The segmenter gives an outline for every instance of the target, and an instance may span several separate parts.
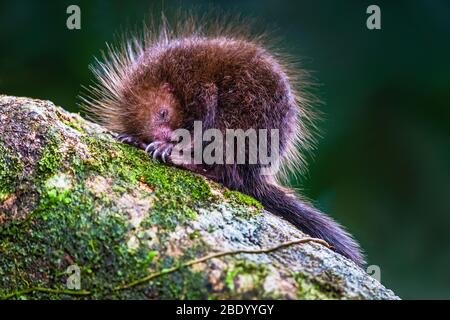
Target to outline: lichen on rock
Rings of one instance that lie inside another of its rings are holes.
[[[6,96],[0,96],[0,298],[25,299],[93,299],[225,299],[229,298],[312,299],[396,299],[395,295],[347,259],[316,243],[307,243],[261,254],[230,254],[196,263],[191,262],[219,251],[256,250],[306,236],[285,221],[265,211],[257,201],[245,195],[224,188],[195,174],[154,162],[144,152],[117,142],[111,132],[47,101]],[[67,288],[67,281],[70,276],[66,271],[71,265],[80,268],[80,288]]]

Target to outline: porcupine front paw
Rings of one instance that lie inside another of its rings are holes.
[[[155,141],[151,143],[145,148],[145,152],[146,152],[154,158],[152,159],[159,160],[165,163],[169,163],[171,162],[171,158],[170,158],[172,150],[174,146],[174,144],[170,142],[162,141]]]
[[[137,138],[133,136],[125,134],[120,134],[116,139],[120,142],[126,144],[139,148],[145,150],[145,149],[147,146],[146,144]]]

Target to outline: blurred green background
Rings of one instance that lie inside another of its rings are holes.
[[[312,71],[319,84],[316,94],[326,103],[318,107],[326,114],[322,123],[323,135],[311,160],[308,173],[299,181],[292,181],[323,210],[341,222],[360,241],[368,256],[369,264],[380,265],[382,282],[403,298],[450,298],[450,1],[443,0],[389,1],[336,1],[332,0],[300,1],[253,0],[249,1],[183,1],[183,8],[213,6],[256,17],[261,25],[277,26],[276,34],[282,36],[285,49],[290,53],[303,59],[303,67]],[[92,79],[88,66],[115,34],[128,27],[139,25],[146,15],[158,13],[162,7],[179,7],[177,2],[163,1],[0,1],[0,93],[48,99],[72,111],[76,111],[81,84],[88,85]],[[382,31],[370,31],[365,27],[368,4],[379,4],[382,12]],[[82,30],[71,31],[66,28],[66,9],[71,3],[81,6]]]

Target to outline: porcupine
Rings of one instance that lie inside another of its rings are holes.
[[[325,240],[339,253],[361,266],[365,263],[359,245],[340,225],[306,201],[295,196],[293,191],[280,185],[277,178],[281,171],[277,169],[271,174],[261,174],[265,166],[261,164],[236,164],[220,163],[212,165],[179,162],[171,154],[176,143],[173,139],[173,131],[182,128],[193,131],[194,121],[201,121],[203,130],[218,129],[225,134],[227,129],[269,129],[278,129],[280,162],[283,167],[304,162],[299,150],[306,150],[312,141],[311,128],[314,115],[303,88],[299,70],[282,55],[270,51],[264,43],[264,37],[248,35],[236,22],[224,23],[217,22],[207,27],[197,22],[193,17],[183,19],[172,29],[164,17],[157,32],[151,29],[146,30],[142,41],[137,37],[132,37],[123,43],[119,50],[110,48],[103,61],[93,68],[98,81],[97,85],[90,88],[90,98],[85,98],[85,109],[103,126],[118,133],[120,141],[141,148],[157,159],[204,175],[228,187],[256,198],[269,211],[286,219],[308,235]]]

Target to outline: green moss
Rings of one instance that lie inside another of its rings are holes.
[[[153,289],[157,292],[160,299],[179,299],[183,300],[185,299],[189,300],[206,299],[208,295],[207,282],[204,274],[200,272],[195,272],[189,269],[181,269],[179,272],[163,276],[152,283]]]
[[[45,185],[46,195],[50,203],[55,203],[62,202],[68,205],[72,201],[70,194],[71,185],[71,181],[69,176],[65,174],[56,174],[47,180]]]
[[[193,240],[200,237],[201,236],[200,232],[196,230],[197,231],[194,231],[189,234],[189,238],[192,240]]]
[[[263,206],[255,199],[249,196],[236,191],[227,190],[223,192],[224,197],[227,199],[234,201],[236,204],[245,206],[250,207],[254,207],[258,209],[263,209]]]
[[[77,121],[72,118],[69,120],[65,120],[67,119],[62,120],[63,123],[68,126],[74,129],[79,132],[84,134],[85,132],[85,131],[80,125]]]
[[[161,262],[170,263],[170,259],[159,259],[159,250],[140,244],[134,251],[126,246],[130,235],[129,217],[112,205],[110,196],[120,198],[124,191],[136,190],[139,183],[144,183],[151,189],[156,200],[151,212],[142,223],[142,227],[156,225],[161,229],[172,230],[177,226],[197,216],[197,207],[207,204],[212,195],[208,185],[203,178],[153,162],[144,152],[122,144],[85,137],[80,140],[87,145],[89,153],[81,158],[77,153],[68,151],[61,152],[63,142],[57,132],[48,131],[47,142],[37,162],[33,186],[39,195],[37,207],[31,213],[32,223],[15,230],[0,249],[3,257],[0,267],[1,272],[6,273],[20,268],[25,273],[23,279],[15,277],[15,282],[0,279],[0,288],[6,292],[26,287],[31,283],[35,286],[60,287],[67,277],[64,272],[70,261],[82,269],[82,287],[93,290],[93,297],[100,297],[107,288],[136,279],[164,267]],[[177,277],[180,287],[174,286],[167,292],[167,297],[185,296],[195,298],[192,294],[200,294],[204,281],[201,274],[187,270],[166,280],[170,283]],[[86,185],[90,178],[98,176],[116,181],[111,190],[114,194],[101,199]],[[13,180],[11,167],[22,170],[13,159],[2,156],[0,174]],[[143,298],[142,292],[129,291],[119,296],[124,297]],[[32,296],[51,298],[57,296],[47,293],[37,293]],[[2,192],[9,193],[13,189],[2,186]],[[29,275],[37,275],[39,279],[32,279]],[[192,291],[193,286],[199,290]]]
[[[327,282],[322,282],[318,279],[314,279],[302,273],[297,273],[293,275],[298,287],[297,294],[297,299],[308,300],[330,300],[341,299],[342,295],[334,288]]]
[[[0,142],[0,203],[7,199],[9,195],[15,191],[17,181],[19,176],[23,170],[23,165],[19,158],[15,156]]]
[[[41,154],[40,159],[37,165],[37,173],[43,178],[47,177],[52,174],[56,173],[61,165],[64,155],[58,152],[62,140],[59,134],[49,131],[46,136],[47,142]]]
[[[109,143],[106,149],[103,143],[95,139],[83,138],[87,145],[92,156],[90,163],[85,164],[91,169],[103,175],[112,177],[116,180],[124,182],[133,187],[142,181],[153,190],[156,200],[151,214],[145,222],[144,226],[157,225],[163,228],[172,229],[178,225],[197,217],[196,209],[201,204],[206,205],[213,196],[208,185],[202,177],[195,176],[188,172],[163,165],[149,159],[148,155],[141,151],[129,146],[117,143]],[[125,186],[116,184],[115,189],[119,190]]]
[[[153,262],[154,258],[158,256],[159,252],[155,250],[152,250],[147,253],[146,261],[145,262],[149,264]]]
[[[67,126],[72,128],[79,132],[84,134],[86,133],[84,129],[83,130],[83,125],[85,125],[84,120],[78,116],[79,117],[65,114],[67,113],[63,113],[58,109],[56,107],[55,112],[61,122]]]
[[[268,273],[266,266],[243,260],[238,260],[232,267],[227,270],[225,277],[225,283],[230,291],[233,292],[232,296],[235,296],[235,292],[242,293],[252,293],[252,295],[257,294],[262,287],[266,277],[267,277]],[[239,287],[235,286],[239,283]]]

